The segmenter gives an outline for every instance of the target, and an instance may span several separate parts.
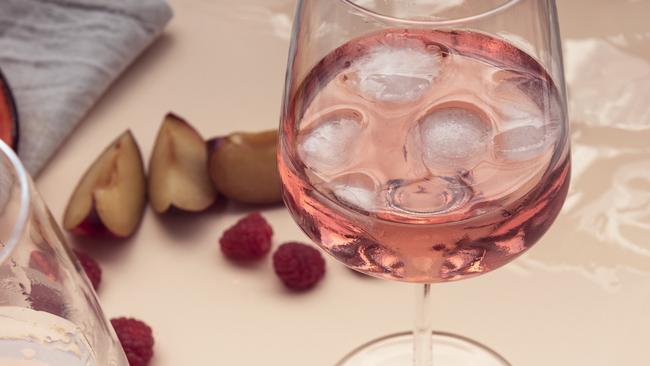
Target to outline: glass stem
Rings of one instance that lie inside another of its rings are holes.
[[[433,312],[431,294],[430,295],[431,285],[426,283],[422,288],[417,286],[416,311],[416,316],[413,334],[414,343],[413,356],[413,362],[414,366],[433,366],[432,341],[432,316]]]

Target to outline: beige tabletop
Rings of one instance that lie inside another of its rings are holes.
[[[574,171],[572,187],[562,214],[546,236],[522,258],[500,270],[472,280],[434,286],[436,329],[462,334],[488,344],[517,366],[650,365],[647,348],[650,337],[650,100],[650,0],[558,0],[571,98]],[[159,217],[149,209],[137,235],[123,244],[72,239],[73,244],[85,247],[99,258],[106,273],[99,294],[107,316],[131,315],[147,321],[154,327],[157,353],[151,366],[208,365],[333,365],[345,352],[375,337],[411,328],[415,286],[363,278],[330,259],[326,279],[315,291],[299,295],[287,293],[273,275],[269,259],[254,267],[241,268],[224,260],[216,245],[222,231],[246,212],[240,207],[222,206],[198,216]],[[37,185],[58,220],[80,175],[103,148],[124,129],[132,129],[144,154],[148,158],[162,115],[171,110],[189,119],[207,138],[237,130],[254,130],[277,127],[294,0],[171,0],[176,14],[165,35],[120,78],[39,177]],[[274,243],[305,238],[283,207],[263,211],[275,229]]]

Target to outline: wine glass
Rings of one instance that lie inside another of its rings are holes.
[[[105,319],[91,285],[76,257],[67,246],[60,230],[15,154],[4,142],[0,142],[0,365],[16,366],[128,366],[128,362],[111,326]]]
[[[556,8],[553,0],[432,1],[428,0],[299,0],[292,35],[280,129],[281,133],[278,157],[286,204],[297,223],[320,247],[350,268],[379,278],[423,284],[413,333],[388,336],[362,346],[343,359],[339,365],[407,365],[427,366],[462,365],[508,365],[507,361],[484,346],[460,336],[431,332],[430,284],[463,279],[483,274],[502,266],[524,253],[543,235],[555,219],[565,199],[569,183],[570,165],[565,89]]]

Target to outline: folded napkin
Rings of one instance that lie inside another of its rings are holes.
[[[27,169],[32,175],[36,175],[64,140],[113,81],[161,32],[173,15],[165,0],[0,0],[0,66],[13,90],[17,105],[20,123],[19,155]]]

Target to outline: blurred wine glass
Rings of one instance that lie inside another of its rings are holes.
[[[104,316],[91,285],[76,257],[69,249],[57,225],[14,152],[4,143],[0,141],[0,364],[11,366],[93,366],[97,365],[128,366],[128,362],[112,328]]]

